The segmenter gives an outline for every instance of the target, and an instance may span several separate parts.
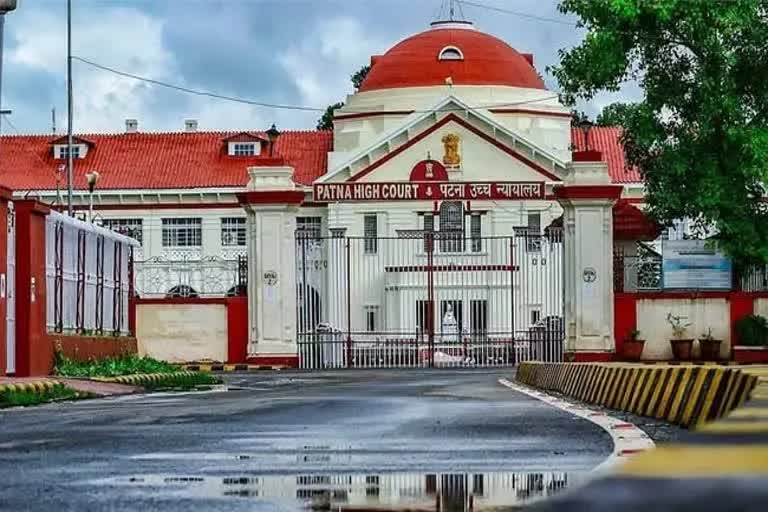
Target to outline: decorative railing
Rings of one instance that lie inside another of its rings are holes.
[[[135,262],[135,287],[137,295],[142,298],[165,297],[182,297],[225,296],[244,295],[246,291],[247,269],[246,257],[242,256],[235,259],[229,259],[213,256],[212,257],[168,260],[162,257],[157,257]]]

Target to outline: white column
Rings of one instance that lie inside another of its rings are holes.
[[[295,233],[298,208],[305,194],[297,189],[291,179],[294,170],[289,167],[249,168],[250,181],[247,192],[239,196],[247,214],[248,258],[249,360],[257,363],[291,365],[297,362],[296,327],[296,256]]]
[[[555,193],[564,211],[564,260],[566,339],[566,352],[572,354],[576,360],[590,360],[608,358],[614,350],[613,328],[614,324],[613,281],[613,226],[612,207],[621,194],[623,186],[611,184],[606,164],[600,160],[600,154],[595,152],[574,153],[574,162],[569,165],[568,173],[563,185],[556,188]]]

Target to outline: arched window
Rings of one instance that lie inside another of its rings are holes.
[[[166,298],[197,298],[198,294],[193,288],[187,285],[176,285],[169,290],[166,294]]]
[[[455,60],[460,61],[465,59],[460,49],[454,46],[447,46],[440,51],[439,56],[439,60],[443,61],[446,60]]]
[[[440,248],[441,252],[464,252],[464,216],[463,203],[454,201],[444,201],[440,207]]]

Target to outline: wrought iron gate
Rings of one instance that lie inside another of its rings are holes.
[[[398,237],[320,237],[313,233],[297,232],[297,341],[301,368],[504,366],[527,360],[561,361],[564,341],[562,235],[560,230],[551,230],[543,235],[521,234],[509,237],[466,237],[443,232],[419,231],[398,231]]]

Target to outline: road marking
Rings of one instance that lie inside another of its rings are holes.
[[[602,473],[606,472],[615,465],[622,462],[632,455],[654,448],[655,444],[646,433],[633,424],[621,419],[615,418],[602,411],[593,410],[587,406],[537,391],[502,378],[497,382],[508,388],[535,398],[547,404],[589,421],[599,426],[609,434],[613,442],[614,448],[610,456],[593,470],[594,473]]]

